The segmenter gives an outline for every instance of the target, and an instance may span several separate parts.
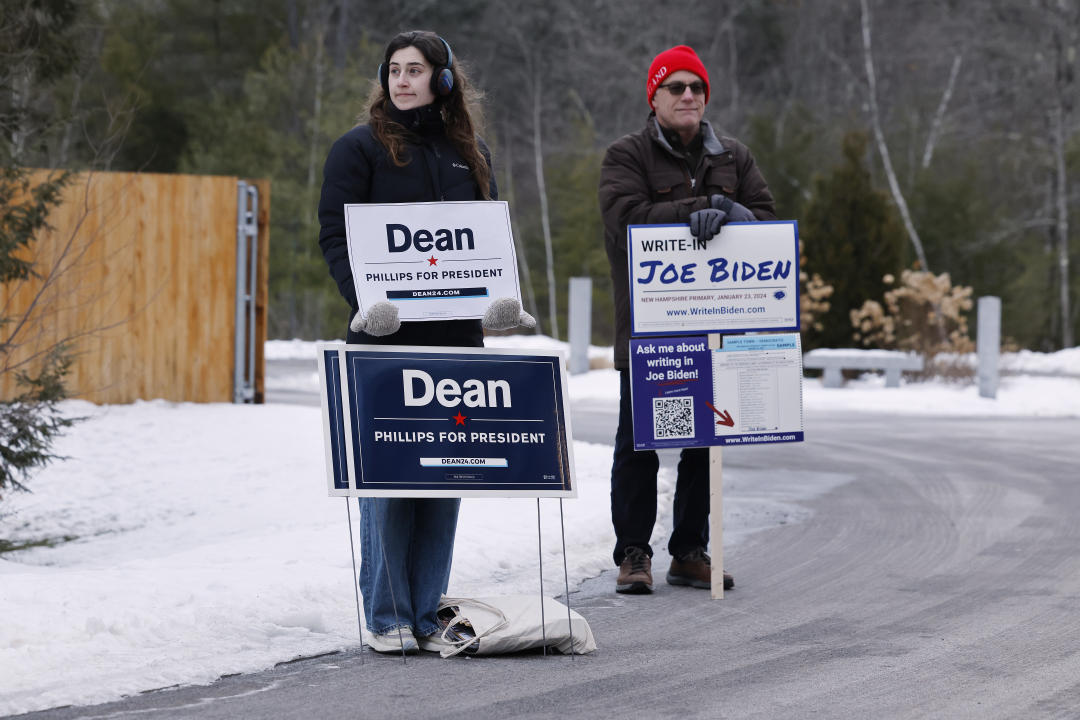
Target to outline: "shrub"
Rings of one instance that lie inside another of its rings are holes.
[[[830,310],[830,304],[828,299],[834,292],[833,287],[825,282],[817,272],[811,277],[804,271],[800,271],[800,278],[801,291],[800,300],[800,330],[805,333],[811,331],[819,333],[823,331],[824,325],[821,318]]]
[[[953,286],[948,272],[937,275],[925,271],[903,270],[900,285],[884,292],[885,305],[873,300],[864,301],[863,306],[850,312],[855,342],[866,348],[898,349],[922,354],[925,364],[924,375],[971,376],[970,365],[944,359],[974,352],[974,344],[970,338],[966,315],[972,308],[972,288],[965,286]],[[891,287],[896,281],[892,275],[885,275],[884,282]]]

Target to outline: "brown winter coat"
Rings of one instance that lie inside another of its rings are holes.
[[[650,116],[643,131],[621,137],[608,148],[602,165],[599,189],[599,201],[605,228],[605,243],[613,282],[616,319],[615,368],[629,367],[630,307],[627,226],[633,224],[687,223],[690,213],[709,207],[710,195],[723,194],[750,209],[759,220],[776,220],[773,197],[748,148],[737,140],[727,137],[717,138],[708,122],[702,122],[704,149],[700,160],[692,175],[684,155],[673,149],[664,137],[654,114]]]

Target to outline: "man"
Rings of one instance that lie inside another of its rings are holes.
[[[711,92],[706,67],[690,47],[676,46],[659,54],[652,62],[646,82],[647,97],[652,111],[643,130],[620,138],[608,148],[602,165],[599,196],[605,229],[605,243],[613,280],[616,320],[615,365],[621,376],[620,410],[611,480],[612,519],[616,535],[614,562],[620,568],[615,591],[625,593],[651,593],[653,588],[650,541],[656,517],[658,456],[654,451],[634,451],[629,366],[630,300],[628,269],[627,226],[633,224],[689,223],[694,236],[707,242],[726,221],[776,220],[773,198],[747,147],[732,138],[718,137],[703,116]],[[711,561],[705,550],[708,543],[709,476],[707,448],[683,449],[678,467],[672,530],[668,548],[673,560],[666,578],[669,584],[711,588]],[[733,588],[733,578],[724,573],[724,588]]]

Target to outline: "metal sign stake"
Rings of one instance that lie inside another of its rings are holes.
[[[350,552],[352,560],[352,581],[356,605],[358,627],[358,631],[361,642],[361,664],[364,664],[364,644],[362,632],[362,626],[361,613],[358,590],[358,579],[355,556],[355,545],[353,535],[351,517],[351,510],[349,506],[348,498],[345,498],[346,502],[347,516],[349,535]]]
[[[537,508],[538,549],[539,563],[540,595],[541,624],[543,647],[543,655],[546,656],[546,625],[544,605],[543,580],[542,538],[541,533],[540,499],[536,498]]]
[[[560,520],[562,539],[562,551],[564,570],[565,596],[567,608],[568,626],[570,641],[570,650],[571,660],[573,661],[575,653],[574,648],[572,626],[572,620],[570,606],[568,575],[566,552],[565,527],[563,509],[563,502],[561,497],[559,501]]]

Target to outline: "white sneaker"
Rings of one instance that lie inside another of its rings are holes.
[[[401,653],[403,648],[405,653],[410,654],[418,652],[418,645],[410,627],[402,627],[399,634],[399,629],[393,629],[383,634],[370,634],[367,640],[368,645],[377,652],[384,653]]]
[[[456,646],[442,637],[442,633],[438,631],[430,635],[418,638],[419,649],[434,653],[440,653],[445,649],[452,649]]]

